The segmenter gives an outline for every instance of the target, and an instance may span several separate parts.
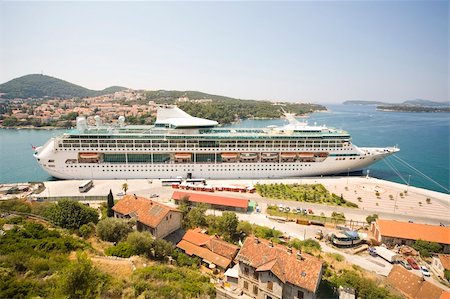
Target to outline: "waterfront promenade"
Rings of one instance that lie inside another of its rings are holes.
[[[208,184],[214,186],[237,185],[246,186],[260,184],[280,183],[289,184],[295,183],[302,184],[323,184],[329,191],[338,195],[342,195],[344,199],[358,204],[359,209],[300,202],[263,198],[256,193],[215,192],[216,195],[245,198],[256,201],[262,210],[269,204],[281,204],[291,207],[311,208],[317,216],[323,213],[328,217],[334,211],[344,213],[347,219],[364,221],[368,214],[377,213],[381,218],[437,224],[441,223],[450,224],[450,195],[433,191],[372,178],[360,177],[321,177],[319,178],[303,178],[268,180],[264,179],[252,180],[207,180]],[[121,198],[122,186],[125,182],[128,186],[127,194],[135,194],[146,197],[157,194],[160,201],[170,203],[170,199],[174,190],[169,186],[162,186],[160,180],[140,179],[120,180],[94,180],[94,187],[86,193],[80,193],[78,187],[82,181],[78,180],[54,181],[43,182],[46,188],[42,193],[32,195],[33,199],[54,200],[61,198],[71,198],[79,200],[104,200],[111,189],[116,199]]]

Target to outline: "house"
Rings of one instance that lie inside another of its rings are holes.
[[[450,253],[450,227],[424,224],[396,221],[397,220],[386,220],[378,219],[371,224],[371,231],[378,242],[384,243],[387,245],[405,245],[412,246],[416,240],[420,239],[426,241],[439,243],[443,248],[443,253]]]
[[[201,232],[199,228],[188,230],[181,241],[177,245],[178,248],[182,250],[187,254],[191,256],[193,255],[201,258],[203,262],[207,264],[211,268],[215,268],[216,265],[220,271],[225,271],[230,266],[238,251],[239,247],[224,241],[215,236],[211,236]]]
[[[113,208],[115,218],[136,218],[136,226],[138,231],[148,231],[156,238],[163,238],[181,227],[182,215],[181,211],[176,209],[152,200],[134,195],[125,195]]]
[[[396,264],[392,269],[387,278],[388,282],[406,297],[410,299],[439,299],[444,298],[449,295],[447,292],[430,282],[425,280],[421,277],[409,271],[403,267]]]
[[[323,268],[323,263],[317,258],[308,254],[303,253],[299,250],[274,243],[270,241],[257,238],[249,235],[246,239],[236,258],[239,263],[239,271],[238,276],[239,286],[245,294],[253,298],[270,299],[280,298],[305,299],[316,298],[316,294],[322,276]]]
[[[224,210],[228,210],[242,212],[247,212],[249,203],[249,200],[240,198],[225,197],[221,196],[216,196],[208,194],[188,192],[174,191],[172,197],[172,199],[178,204],[184,197],[188,197],[189,202],[196,204],[203,203],[207,205],[211,209]]]
[[[438,255],[433,257],[431,267],[430,267],[433,272],[438,276],[443,279],[445,279],[445,273],[444,275],[445,270],[450,271],[450,255],[448,254],[440,254]]]

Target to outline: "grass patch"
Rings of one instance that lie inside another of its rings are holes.
[[[330,192],[321,184],[256,184],[255,187],[257,192],[263,197],[294,201],[315,203],[339,206],[354,207],[358,208],[357,204],[347,201],[342,197]]]

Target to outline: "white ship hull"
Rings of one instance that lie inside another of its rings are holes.
[[[280,178],[314,176],[329,175],[360,171],[389,155],[399,150],[395,148],[359,148],[352,146],[348,151],[362,151],[366,154],[352,160],[348,157],[344,160],[340,157],[329,156],[321,162],[314,162],[308,163],[298,161],[274,163],[270,162],[198,163],[157,163],[153,164],[131,163],[81,163],[67,164],[63,162],[72,159],[77,159],[78,151],[87,151],[88,149],[71,150],[65,151],[57,150],[52,139],[44,146],[39,148],[35,155],[41,167],[52,176],[59,179],[167,179],[181,177],[186,178],[189,174],[194,178],[227,179],[240,178],[244,179],[259,178]]]

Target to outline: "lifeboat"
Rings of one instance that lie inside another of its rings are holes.
[[[310,152],[302,152],[297,155],[301,158],[312,158],[316,155],[314,153]]]
[[[79,153],[79,158],[84,159],[94,159],[96,158],[97,160],[100,156],[100,154],[96,153]]]
[[[281,158],[283,161],[287,161],[290,162],[295,161],[296,157],[297,157],[297,153],[293,152],[283,152],[285,153],[281,153]]]
[[[261,153],[261,160],[264,161],[272,161],[278,159],[278,153]]]
[[[192,159],[192,154],[190,153],[175,153],[174,156],[175,161],[180,162],[184,162],[191,161]]]
[[[241,153],[240,155],[240,159],[243,160],[252,160],[257,158],[257,154],[255,153]]]
[[[239,154],[237,153],[221,153],[221,157],[223,162],[235,162],[238,158]]]

